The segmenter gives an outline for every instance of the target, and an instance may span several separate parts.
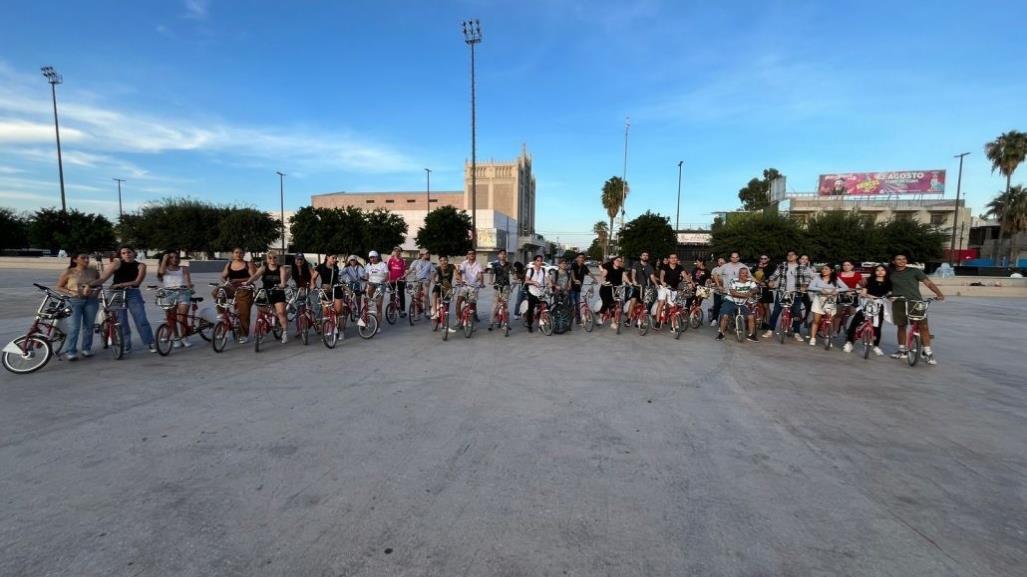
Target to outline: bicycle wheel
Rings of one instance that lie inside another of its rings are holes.
[[[615,302],[616,309],[614,314],[613,319],[616,324],[615,327],[615,331],[618,336],[621,332],[622,324],[622,318],[623,304],[619,302]]]
[[[443,340],[446,341],[448,340],[449,328],[449,316],[448,305],[446,305],[443,311],[440,311],[439,315],[441,320],[440,321],[440,329],[442,333]]]
[[[173,344],[173,340],[174,336],[170,327],[167,323],[163,323],[158,328],[155,335],[156,341],[155,343],[157,351],[161,356],[167,356],[171,351]]]
[[[326,316],[322,321],[321,328],[321,339],[323,343],[327,348],[331,349],[335,347],[337,343],[338,337],[336,330],[336,326],[333,320]]]
[[[677,315],[672,315],[667,322],[669,325],[671,334],[673,335],[676,340],[680,339],[681,334],[685,331],[679,326],[680,321]]]
[[[398,319],[399,309],[395,303],[390,301],[385,310],[385,316],[386,320],[390,325],[394,325]]]
[[[736,339],[739,343],[744,341],[745,319],[742,315],[738,314],[735,317],[735,329]]]
[[[871,349],[873,345],[874,335],[872,330],[868,330],[864,329],[862,337],[863,351],[863,355],[865,360],[869,358]]]
[[[474,331],[474,323],[473,314],[469,307],[466,307],[463,316],[461,323],[465,338],[470,338]]]
[[[595,321],[594,313],[592,311],[590,307],[583,307],[580,312],[582,325],[586,332],[590,332],[594,329]]]
[[[504,310],[504,312],[501,316],[501,324],[503,328],[504,333],[504,337],[509,337],[511,328],[510,326],[508,314]]]
[[[280,340],[282,336],[283,331],[283,327],[279,323],[276,316],[270,323],[271,327],[271,332],[276,340]]]
[[[300,337],[304,345],[308,345],[309,341],[310,319],[304,314],[299,317],[299,329]]]
[[[776,328],[779,342],[783,344],[785,342],[788,331],[788,327],[790,323],[790,319],[788,319],[783,313],[779,318],[778,324]]]
[[[431,319],[431,323],[432,331],[434,332],[438,331],[441,323],[441,312],[440,307],[436,306],[434,310],[435,314],[434,318]]]
[[[827,337],[826,335],[824,347],[826,351],[830,351],[833,346],[833,335],[832,337],[833,328],[829,323],[826,331]]]
[[[637,320],[637,328],[640,336],[645,336],[648,332],[651,325],[650,316],[643,310]]]
[[[267,333],[267,323],[262,319],[258,319],[253,332],[254,351],[259,353],[264,337]]]
[[[415,320],[418,320],[417,315],[417,308],[413,298],[411,298],[411,302],[409,304],[407,314],[408,322],[410,326],[414,326]]]
[[[358,326],[358,333],[361,338],[370,339],[376,334],[379,325],[377,316],[368,314],[366,317],[364,326]]]
[[[548,309],[539,313],[539,317],[538,321],[539,329],[544,335],[549,336],[553,334],[553,328],[552,321],[549,314]]]
[[[115,360],[119,360],[123,358],[124,352],[124,348],[123,331],[121,326],[112,322],[112,326],[108,327],[108,335],[106,340],[107,346],[111,352]]]
[[[689,321],[692,329],[696,329],[700,328],[703,324],[703,311],[700,309],[692,310],[689,316]]]
[[[907,354],[907,361],[910,367],[914,367],[918,363],[921,352],[922,342],[920,334],[914,334],[910,340],[910,345]],[[912,331],[912,328],[907,329]]]
[[[46,339],[38,335],[28,335],[17,338],[4,348],[2,358],[2,365],[9,371],[18,374],[27,374],[38,370],[47,364],[53,354],[50,344]]]
[[[212,330],[214,325],[205,319],[201,318],[196,319],[197,325],[196,323],[195,333],[199,335],[204,341],[210,342],[212,338]]]
[[[213,350],[217,353],[223,352],[228,340],[228,336],[230,332],[229,327],[223,320],[219,320],[213,327],[211,341]]]

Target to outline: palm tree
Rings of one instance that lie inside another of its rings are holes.
[[[997,170],[1007,178],[1006,195],[1010,192],[1012,175],[1027,156],[1027,134],[1013,130],[1004,133],[994,140],[985,145],[986,157],[992,162],[992,173]],[[1005,230],[1003,211],[1005,207],[998,207],[1003,209],[997,212],[993,210],[989,211],[1000,221],[998,244],[993,252],[992,257],[995,258],[998,251],[1000,250]]]
[[[624,180],[617,176],[613,176],[604,183],[601,195],[601,202],[609,218],[609,226],[604,251],[604,257],[609,257],[609,243],[610,237],[614,228],[614,220],[619,211],[623,209],[625,199],[629,191],[629,188]]]
[[[592,231],[597,237],[600,244],[605,247],[607,246],[606,243],[608,239],[609,231],[607,223],[603,221],[599,221],[594,224]]]
[[[1018,253],[1015,240],[1016,235],[1027,230],[1027,190],[1021,185],[1011,187],[1004,196],[1002,210],[1002,218],[1000,222],[1000,231],[1004,229],[1010,240],[1008,265],[1014,267],[1018,264]]]

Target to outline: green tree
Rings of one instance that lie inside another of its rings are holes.
[[[425,219],[424,226],[419,229],[415,238],[417,245],[426,249],[433,254],[447,256],[462,255],[473,248],[471,238],[471,217],[464,211],[459,211],[453,206],[443,206],[429,212]]]
[[[328,209],[305,206],[296,211],[293,215],[289,217],[290,233],[292,240],[293,250],[299,252],[313,252],[319,255],[328,253],[331,249],[327,248],[326,227],[321,224]]]
[[[620,235],[620,249],[622,254],[632,259],[636,258],[643,252],[648,251],[654,258],[668,255],[677,249],[676,236],[670,223],[670,218],[648,211],[625,224]]]
[[[605,242],[601,242],[599,238],[595,238],[591,243],[586,252],[587,257],[592,260],[598,261],[602,261],[604,257],[604,252]]]
[[[245,251],[258,253],[266,251],[274,241],[281,237],[281,222],[264,212],[251,208],[243,208],[231,207],[219,224],[219,233],[214,242],[215,249],[223,251],[228,251],[240,246]]]
[[[800,224],[793,219],[782,215],[758,213],[737,213],[711,229],[711,248],[715,256],[726,256],[732,251],[738,251],[743,260],[751,260],[764,253],[776,260],[782,259],[788,250],[805,251],[805,233]]]
[[[882,238],[879,227],[873,226],[872,217],[853,212],[824,212],[816,215],[809,220],[806,226],[806,235],[805,249],[814,261],[836,262],[846,258],[859,260],[865,258],[876,258],[882,251]]]
[[[1007,196],[1012,186],[1011,179],[1018,167],[1027,157],[1027,134],[1013,130],[1002,134],[993,141],[986,143],[985,148],[986,156],[992,164],[992,174],[997,170],[1007,179],[1005,192]],[[1000,223],[998,243],[993,251],[992,258],[997,260],[997,254],[1001,249],[1005,228],[1002,224],[1005,220],[1002,214],[991,211],[990,213],[998,219]]]
[[[594,224],[592,231],[596,235],[601,247],[606,247],[609,235],[609,229],[607,223],[603,221],[599,221]]]
[[[895,254],[902,253],[907,255],[911,262],[923,262],[940,259],[943,255],[943,245],[948,236],[941,232],[934,226],[910,220],[902,220],[893,220],[878,226],[881,242],[881,252],[877,254],[875,260],[890,260]]]
[[[92,252],[114,248],[116,241],[112,224],[104,215],[84,213],[74,209],[64,212],[54,208],[47,208],[36,211],[30,218],[28,226],[28,234],[31,245],[55,252],[63,248],[68,251],[79,250]]]
[[[750,211],[763,210],[771,205],[770,193],[771,185],[772,181],[781,176],[781,173],[775,168],[764,169],[762,179],[752,178],[747,185],[739,190],[738,196],[743,206],[744,210]]]
[[[160,201],[146,205],[136,212],[125,214],[118,226],[118,234],[122,242],[150,249],[171,250],[184,250],[190,252],[201,252],[209,256],[213,256],[221,222],[228,214],[232,208],[215,206],[198,200],[166,198]]]
[[[12,249],[25,248],[28,243],[27,224],[24,217],[10,209],[6,208],[0,208],[0,249]]]
[[[1018,252],[1014,237],[1019,233],[1027,230],[1027,190],[1021,185],[1010,187],[1007,191],[996,196],[987,206],[988,214],[999,221],[1000,238],[1004,232],[1010,239],[1008,259],[1009,266],[1017,266],[1016,257]]]
[[[601,196],[601,202],[609,218],[609,226],[607,230],[604,253],[604,256],[610,254],[610,236],[614,228],[614,220],[618,213],[622,211],[626,197],[630,191],[628,184],[620,177],[614,176],[607,180],[602,187]]]
[[[384,208],[380,208],[364,214],[363,236],[364,240],[363,247],[366,251],[375,250],[382,254],[387,254],[396,246],[400,246],[405,242],[408,229],[407,222],[400,216]]]

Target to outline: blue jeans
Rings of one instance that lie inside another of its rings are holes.
[[[797,295],[793,301],[791,308],[793,333],[799,334],[801,321],[801,311],[802,301]],[[775,304],[773,312],[769,320],[771,330],[776,331],[779,317],[783,308],[779,301],[779,295],[775,295]]]
[[[70,298],[68,302],[73,313],[69,318],[69,330],[66,342],[66,355],[71,356],[77,356],[78,352],[79,336],[81,332],[81,352],[91,352],[93,337],[93,327],[99,306],[99,299]]]
[[[513,311],[513,316],[520,316],[520,312],[521,304],[527,297],[527,291],[524,284],[520,284],[518,290],[518,294],[515,305]]]
[[[153,345],[155,341],[152,330],[145,313],[145,303],[138,288],[127,288],[125,295],[125,308],[118,311],[119,319],[122,329],[125,350],[131,350],[131,331],[128,321],[128,314],[130,313],[143,344],[147,346]]]
[[[572,290],[569,293],[570,298],[570,302],[572,309],[573,313],[573,318],[580,321],[580,306],[581,292]]]

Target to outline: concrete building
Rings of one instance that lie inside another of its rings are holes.
[[[477,164],[476,224],[478,241],[478,250],[482,258],[491,259],[501,247],[511,253],[511,260],[527,260],[542,248],[545,241],[535,231],[535,204],[536,184],[532,169],[532,158],[524,148],[517,159],[507,162],[488,161]],[[429,200],[426,192],[380,192],[358,193],[338,192],[313,195],[310,201],[315,208],[332,208],[355,207],[367,210],[385,208],[401,216],[408,224],[408,237],[402,247],[405,253],[412,254],[417,250],[415,238],[429,210],[442,206],[450,206],[471,212],[471,168],[468,162],[464,170],[464,191],[431,191]]]
[[[882,222],[905,219],[933,225],[946,235],[945,249],[949,251],[951,247],[952,232],[958,210],[959,231],[957,235],[956,247],[967,247],[969,239],[968,228],[962,225],[970,223],[972,213],[965,205],[964,199],[960,199],[957,210],[956,199],[910,199],[819,196],[815,193],[790,193],[782,206],[782,210],[801,222],[805,222],[814,215],[825,212],[845,212],[854,211],[860,214],[872,215],[875,222]]]

